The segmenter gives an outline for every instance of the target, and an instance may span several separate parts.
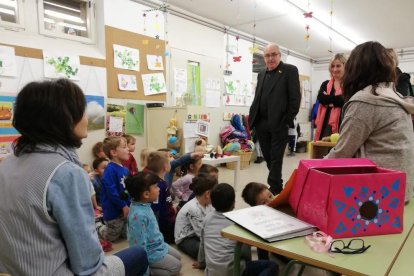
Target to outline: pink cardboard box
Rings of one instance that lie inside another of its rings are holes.
[[[403,216],[406,175],[402,172],[377,167],[375,163],[367,159],[359,158],[351,159],[322,159],[302,160],[299,165],[296,180],[289,198],[289,203],[295,212],[298,218],[319,227],[323,231],[335,238],[339,238],[401,233],[403,229]]]

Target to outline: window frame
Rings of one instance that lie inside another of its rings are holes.
[[[44,23],[44,0],[37,0],[38,23],[39,25],[39,34],[49,37],[65,39],[74,41],[78,41],[87,44],[95,44],[96,40],[96,5],[95,0],[79,0],[82,2],[86,2],[87,8],[87,31],[89,35],[88,37],[76,36],[64,33],[61,33],[49,30],[46,29]]]
[[[0,20],[0,27],[6,29],[21,30],[25,30],[24,17],[24,5],[23,0],[16,0],[17,6],[17,13],[18,23],[14,23]]]

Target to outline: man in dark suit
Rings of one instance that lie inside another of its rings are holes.
[[[267,69],[259,73],[255,95],[249,114],[249,128],[255,128],[262,152],[268,168],[269,172],[267,181],[270,186],[269,190],[275,195],[280,193],[283,188],[282,171],[283,158],[288,138],[288,128],[294,126],[294,119],[299,110],[301,97],[298,70],[295,66],[288,64],[282,62],[280,49],[277,45],[272,43],[266,46],[264,53],[265,62]]]

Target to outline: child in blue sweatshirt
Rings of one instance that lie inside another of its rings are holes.
[[[181,268],[181,257],[179,252],[165,243],[162,233],[160,232],[157,220],[151,207],[151,203],[157,200],[160,193],[160,189],[157,184],[159,177],[154,174],[145,172],[138,172],[135,176],[127,178],[125,182],[127,191],[132,198],[132,202],[128,218],[128,241],[130,246],[134,246],[138,245],[142,247],[146,250],[152,275],[178,275]]]

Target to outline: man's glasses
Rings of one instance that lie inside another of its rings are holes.
[[[280,53],[271,53],[269,54],[265,54],[264,57],[266,59],[273,58],[277,57]]]
[[[372,245],[369,245],[365,246],[364,241],[365,240],[359,239],[351,239],[347,244],[342,240],[336,240],[332,242],[330,248],[330,252],[334,253],[351,254],[360,254],[365,252]]]

